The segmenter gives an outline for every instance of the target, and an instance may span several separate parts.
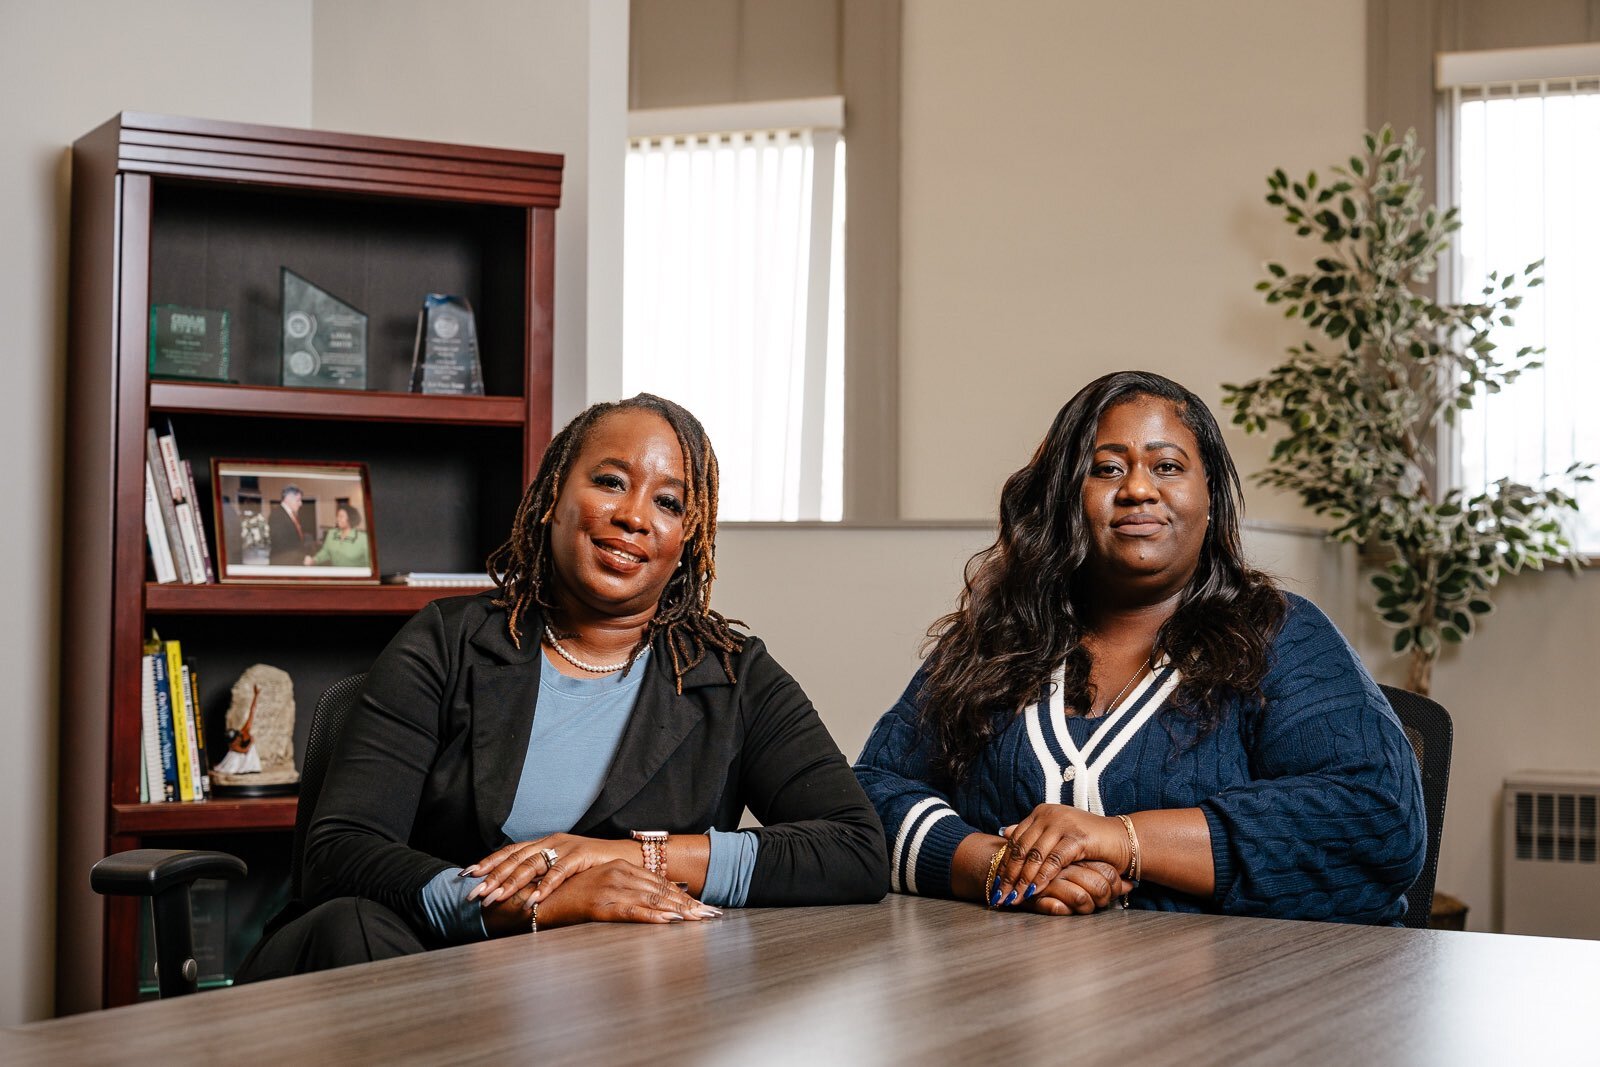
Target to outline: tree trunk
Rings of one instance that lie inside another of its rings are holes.
[[[1425,696],[1430,695],[1432,669],[1437,654],[1428,652],[1418,645],[1414,645],[1411,650],[1407,686],[1411,691]]]

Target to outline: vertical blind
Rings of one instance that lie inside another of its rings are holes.
[[[683,403],[702,420],[718,453],[721,470],[721,518],[735,520],[838,519],[842,508],[842,327],[844,147],[836,130],[781,129],[708,135],[640,137],[630,141],[626,167],[623,384],[626,395],[646,390]]]
[[[1482,396],[1462,422],[1459,470],[1462,485],[1475,490],[1504,477],[1537,487],[1578,460],[1600,461],[1600,335],[1600,122],[1600,78],[1568,76],[1445,84],[1452,132],[1451,182],[1462,223],[1451,265],[1456,299],[1477,300],[1490,271],[1506,272],[1543,258],[1545,285],[1529,290],[1511,328],[1502,328],[1494,339],[1503,353],[1528,345],[1545,347],[1544,368],[1527,373],[1500,394]],[[1579,487],[1580,512],[1572,531],[1579,550],[1600,555],[1600,489],[1593,484]]]

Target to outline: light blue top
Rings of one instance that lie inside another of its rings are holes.
[[[574,827],[599,794],[635,706],[646,670],[647,651],[629,672],[577,679],[559,673],[546,658],[542,661],[538,705],[512,809],[502,827],[506,841],[529,841]],[[747,898],[759,844],[756,834],[708,830],[710,849],[706,881],[699,899],[716,906],[741,907]],[[452,943],[486,938],[480,901],[465,899],[482,878],[460,878],[460,868],[451,868],[435,876],[422,890],[423,905],[434,932]]]

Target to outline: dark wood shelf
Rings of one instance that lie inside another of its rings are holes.
[[[182,645],[199,711],[217,749],[234,679],[256,662],[283,669],[294,684],[297,752],[304,753],[314,706],[328,685],[370,666],[409,617],[434,600],[481,590],[302,582],[151,585],[144,515],[147,431],[171,426],[195,477],[195,518],[214,549],[219,508],[211,471],[217,458],[360,461],[373,480],[364,515],[375,556],[390,570],[471,570],[501,540],[550,439],[556,219],[563,162],[558,155],[123,113],[74,142],[63,505],[75,517],[74,565],[63,572],[63,644],[75,651],[61,678],[55,1007],[63,1013],[131,1003],[138,997],[143,902],[95,895],[85,873],[109,851],[199,844],[252,857],[250,878],[228,890],[230,899],[263,900],[278,890],[288,869],[296,797],[140,804],[143,642],[154,627]],[[367,390],[281,388],[279,284],[286,266],[360,308],[368,318]],[[458,294],[475,309],[485,397],[409,394],[418,302],[430,291]],[[157,305],[228,309],[231,383],[150,379],[150,308]]]
[[[292,830],[295,822],[297,799],[294,795],[270,798],[224,799],[186,803],[112,804],[112,832],[118,834],[173,834],[224,831],[277,831]]]
[[[145,591],[146,613],[153,615],[192,614],[372,615],[412,615],[431,601],[443,597],[474,594],[482,589],[422,587],[395,585],[343,585],[219,584],[195,585],[146,583]]]
[[[311,390],[279,387],[169,381],[151,381],[149,388],[149,406],[152,411],[276,418],[401,422],[519,427],[527,421],[527,405],[522,397],[461,397],[347,390]]]

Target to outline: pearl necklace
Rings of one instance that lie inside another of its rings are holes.
[[[566,650],[558,640],[547,623],[544,628],[545,639],[560,656],[572,665],[590,673],[601,674],[613,673],[622,670],[632,662],[634,657],[630,655],[627,659],[620,663],[612,665],[594,665],[579,659]]]

